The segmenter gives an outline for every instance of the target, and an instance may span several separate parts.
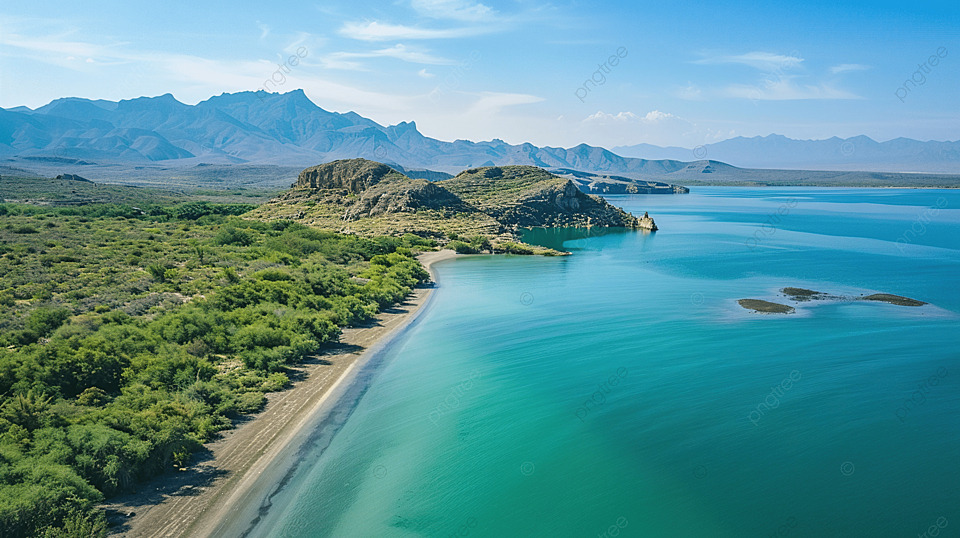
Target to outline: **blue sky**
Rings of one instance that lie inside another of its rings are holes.
[[[799,139],[865,134],[881,141],[902,136],[926,140],[960,140],[960,2],[797,2],[577,2],[430,0],[299,2],[140,2],[136,1],[50,2],[6,0],[0,8],[0,107],[39,106],[65,95],[115,100],[167,93],[190,105],[221,93],[264,88],[284,92],[300,88],[320,107],[339,112],[353,111],[384,124],[415,120],[422,133],[442,139],[500,140],[566,147],[582,142],[609,147],[640,143],[691,147],[736,136],[781,134]]]

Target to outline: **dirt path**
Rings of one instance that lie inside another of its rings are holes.
[[[369,357],[368,351],[377,344],[385,345],[415,318],[414,314],[426,303],[432,288],[415,289],[404,303],[382,313],[369,326],[345,329],[337,346],[295,369],[293,388],[269,395],[265,410],[207,445],[207,457],[185,472],[164,476],[144,485],[140,493],[116,498],[104,505],[118,524],[111,528],[111,536],[128,538],[237,535],[236,530],[255,518],[262,502],[294,462],[299,449],[316,426],[321,422]],[[429,271],[433,263],[457,256],[451,250],[421,254],[419,259]]]

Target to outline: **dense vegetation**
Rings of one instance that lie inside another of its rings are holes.
[[[123,185],[116,185],[64,179],[33,177],[24,177],[22,172],[15,175],[7,174],[0,165],[1,174],[0,179],[0,203],[28,203],[36,205],[71,206],[87,206],[93,204],[125,204],[136,206],[147,203],[164,203],[169,205],[194,201],[204,201],[221,203],[238,202],[260,203],[276,195],[277,189],[246,188],[240,187],[228,189],[204,189],[193,186],[176,191],[170,189],[171,180],[151,182],[155,185],[163,185],[163,189],[159,188]]]
[[[139,481],[188,464],[192,453],[241,415],[262,408],[266,392],[279,390],[289,383],[284,369],[338,336],[340,327],[359,322],[401,299],[428,276],[409,250],[431,244],[415,236],[364,238],[321,231],[285,220],[262,222],[238,217],[252,206],[196,202],[173,205],[91,205],[63,208],[0,203],[0,536],[103,536],[107,522],[95,505],[107,496],[133,489]]]

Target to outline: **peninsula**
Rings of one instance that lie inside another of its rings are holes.
[[[339,232],[366,235],[398,235],[411,234],[437,240],[442,244],[472,236],[483,236],[490,241],[490,251],[497,251],[499,245],[517,244],[521,227],[621,227],[655,231],[658,226],[648,214],[638,218],[610,204],[600,197],[582,192],[574,182],[534,166],[497,166],[468,169],[450,179],[434,182],[409,177],[384,164],[362,158],[336,161],[304,169],[291,189],[256,209],[248,216],[265,220],[286,219]]]

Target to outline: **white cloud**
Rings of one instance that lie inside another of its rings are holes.
[[[837,74],[854,71],[858,71],[869,70],[871,66],[860,64],[841,64],[834,66],[830,67],[830,72],[833,74]]]
[[[127,55],[123,50],[122,43],[115,46],[107,46],[78,41],[67,40],[60,36],[34,37],[26,37],[13,33],[2,32],[0,36],[0,43],[18,49],[23,53],[36,54],[38,58],[45,58],[47,62],[63,65],[59,60],[75,59],[77,57],[98,57],[121,58]]]
[[[430,78],[434,78],[436,76],[432,73],[429,73],[425,68],[418,71],[418,76],[428,79]]]
[[[720,91],[722,97],[769,101],[796,100],[826,100],[861,99],[860,96],[824,83],[814,84],[806,84],[797,82],[797,77],[782,75],[765,77],[760,84],[755,85],[733,84]]]
[[[537,96],[526,94],[494,92],[481,92],[479,97],[467,110],[466,115],[493,115],[497,114],[505,107],[542,102],[543,98]]]
[[[801,65],[804,60],[797,52],[788,55],[759,51],[755,51],[737,55],[725,55],[709,57],[694,61],[693,63],[707,65],[730,64],[737,64],[746,65],[764,71],[777,71],[791,69]]]
[[[701,100],[703,97],[703,92],[698,86],[689,82],[686,86],[681,87],[675,91],[676,96],[685,100]]]
[[[609,147],[646,143],[664,146],[674,146],[691,147],[735,136],[729,131],[720,131],[702,127],[672,113],[655,110],[642,114],[638,114],[628,111],[619,112],[615,114],[599,111],[583,119],[573,129],[580,139],[590,141],[594,144]]]
[[[715,56],[704,58],[693,63],[706,65],[737,64],[749,66],[765,73],[756,84],[732,84],[722,88],[714,88],[703,91],[692,85],[680,89],[677,93],[678,97],[689,100],[698,100],[705,96],[711,97],[748,99],[756,101],[817,100],[860,99],[858,95],[826,83],[816,82],[800,82],[804,78],[810,78],[801,75],[800,70],[804,60],[797,51],[787,55],[760,51],[754,51],[742,54]],[[858,64],[841,64],[830,69],[835,74],[847,71],[867,69],[869,67]]]
[[[265,39],[270,33],[271,27],[256,20],[256,24],[260,30],[261,34],[259,35],[261,40]]]
[[[496,28],[492,26],[480,27],[481,26],[454,28],[434,29],[384,23],[373,21],[371,22],[348,22],[339,30],[340,34],[349,38],[366,41],[409,40],[448,39],[474,36],[495,32]]]
[[[392,58],[411,63],[434,65],[455,65],[455,61],[449,59],[438,57],[422,51],[411,49],[402,44],[398,44],[393,47],[365,52],[334,52],[321,57],[321,61],[324,67],[332,69],[361,70],[366,70],[365,66],[353,60],[368,58]]]
[[[689,125],[689,123],[670,113],[665,113],[654,109],[643,116],[639,116],[631,112],[620,112],[615,115],[601,111],[589,116],[582,121],[587,122],[615,122],[647,124],[651,124],[664,123],[670,121],[680,121]]]
[[[481,3],[464,0],[412,0],[411,5],[421,15],[437,19],[449,19],[474,22],[488,20],[496,16],[496,11]]]
[[[456,63],[452,60],[431,55],[425,52],[410,49],[402,44],[398,44],[393,47],[374,51],[366,54],[371,57],[390,57],[413,63],[436,65],[452,65]]]
[[[62,34],[43,35],[26,38],[12,32],[0,34],[1,54],[5,56],[17,55],[75,71],[84,71],[83,75],[111,83],[97,86],[97,98],[116,100],[172,92],[183,102],[194,103],[222,93],[261,89],[267,80],[274,80],[267,89],[283,93],[302,87],[318,104],[329,109],[349,110],[353,109],[407,111],[411,109],[413,98],[340,83],[314,74],[303,62],[274,77],[278,69],[277,61],[218,60],[183,54],[137,50],[128,46],[106,45],[74,40]],[[403,56],[409,51],[393,48],[380,51],[384,55]],[[418,58],[415,54],[406,57]]]

